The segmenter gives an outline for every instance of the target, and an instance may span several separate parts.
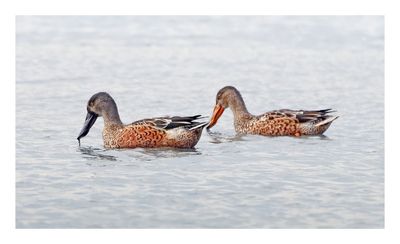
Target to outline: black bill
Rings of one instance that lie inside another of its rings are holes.
[[[77,138],[77,139],[80,145],[80,138],[85,137],[88,133],[91,127],[92,127],[96,120],[98,116],[98,115],[92,112],[88,112],[86,117],[84,125]]]

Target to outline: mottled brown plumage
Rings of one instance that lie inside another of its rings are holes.
[[[330,109],[318,110],[305,111],[307,110],[294,110],[284,109],[271,111],[258,116],[253,115],[249,113],[240,92],[235,88],[231,86],[228,86],[221,89],[217,94],[216,99],[216,103],[208,128],[210,128],[214,126],[225,109],[230,107],[234,116],[234,126],[237,133],[244,134],[256,134],[268,136],[290,136],[313,135],[319,135],[325,132],[333,121],[339,117],[337,116],[332,116],[328,114],[334,111]]]
[[[104,147],[109,148],[163,147],[190,148],[194,147],[197,143],[201,136],[202,130],[207,124],[206,122],[196,122],[195,120],[199,119],[200,115],[185,117],[176,116],[172,117],[162,117],[140,120],[126,125],[121,122],[116,104],[112,97],[103,91],[92,96],[88,102],[87,109],[88,113],[85,122],[84,126],[78,137],[78,141],[87,134],[99,115],[103,117],[104,121],[103,137]]]

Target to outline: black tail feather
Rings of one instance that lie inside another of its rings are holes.
[[[330,109],[314,110],[302,111],[302,113],[298,114],[296,114],[296,118],[302,123],[304,122],[313,121],[317,123],[325,120],[333,116],[329,115],[337,111]]]
[[[183,117],[179,116],[175,116],[168,118],[172,121],[164,128],[167,129],[171,129],[182,126],[186,126],[190,128],[192,128],[198,126],[205,122],[200,122],[194,121],[205,117],[201,117],[201,115],[195,115],[193,116],[187,116]]]

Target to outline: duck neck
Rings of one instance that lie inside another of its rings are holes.
[[[251,117],[251,115],[248,111],[246,107],[245,103],[240,93],[235,93],[231,98],[229,101],[229,107],[230,107],[232,111],[234,116],[234,120],[242,120]]]
[[[103,117],[105,126],[118,125],[122,125],[122,121],[121,121],[115,101],[112,100],[109,107],[108,105],[105,111],[104,111],[102,115]]]

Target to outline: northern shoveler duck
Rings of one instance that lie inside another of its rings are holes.
[[[208,130],[215,125],[226,108],[230,107],[234,116],[234,126],[237,133],[242,134],[255,134],[269,136],[290,136],[313,135],[318,135],[323,134],[334,120],[339,117],[330,115],[328,113],[335,112],[330,109],[316,110],[294,110],[284,109],[271,111],[258,116],[253,115],[249,113],[240,92],[234,87],[230,86],[227,86],[219,90],[216,97],[216,104],[213,111],[213,114],[207,127]]]
[[[109,148],[163,147],[192,148],[196,145],[200,138],[203,128],[209,123],[194,121],[201,118],[200,115],[185,117],[173,116],[175,117],[162,117],[140,120],[126,125],[121,122],[116,104],[113,98],[108,93],[100,92],[93,95],[89,100],[87,104],[87,116],[83,127],[77,138],[79,143],[81,138],[87,135],[90,129],[95,122],[98,116],[103,117],[104,121],[103,137],[104,147]]]

